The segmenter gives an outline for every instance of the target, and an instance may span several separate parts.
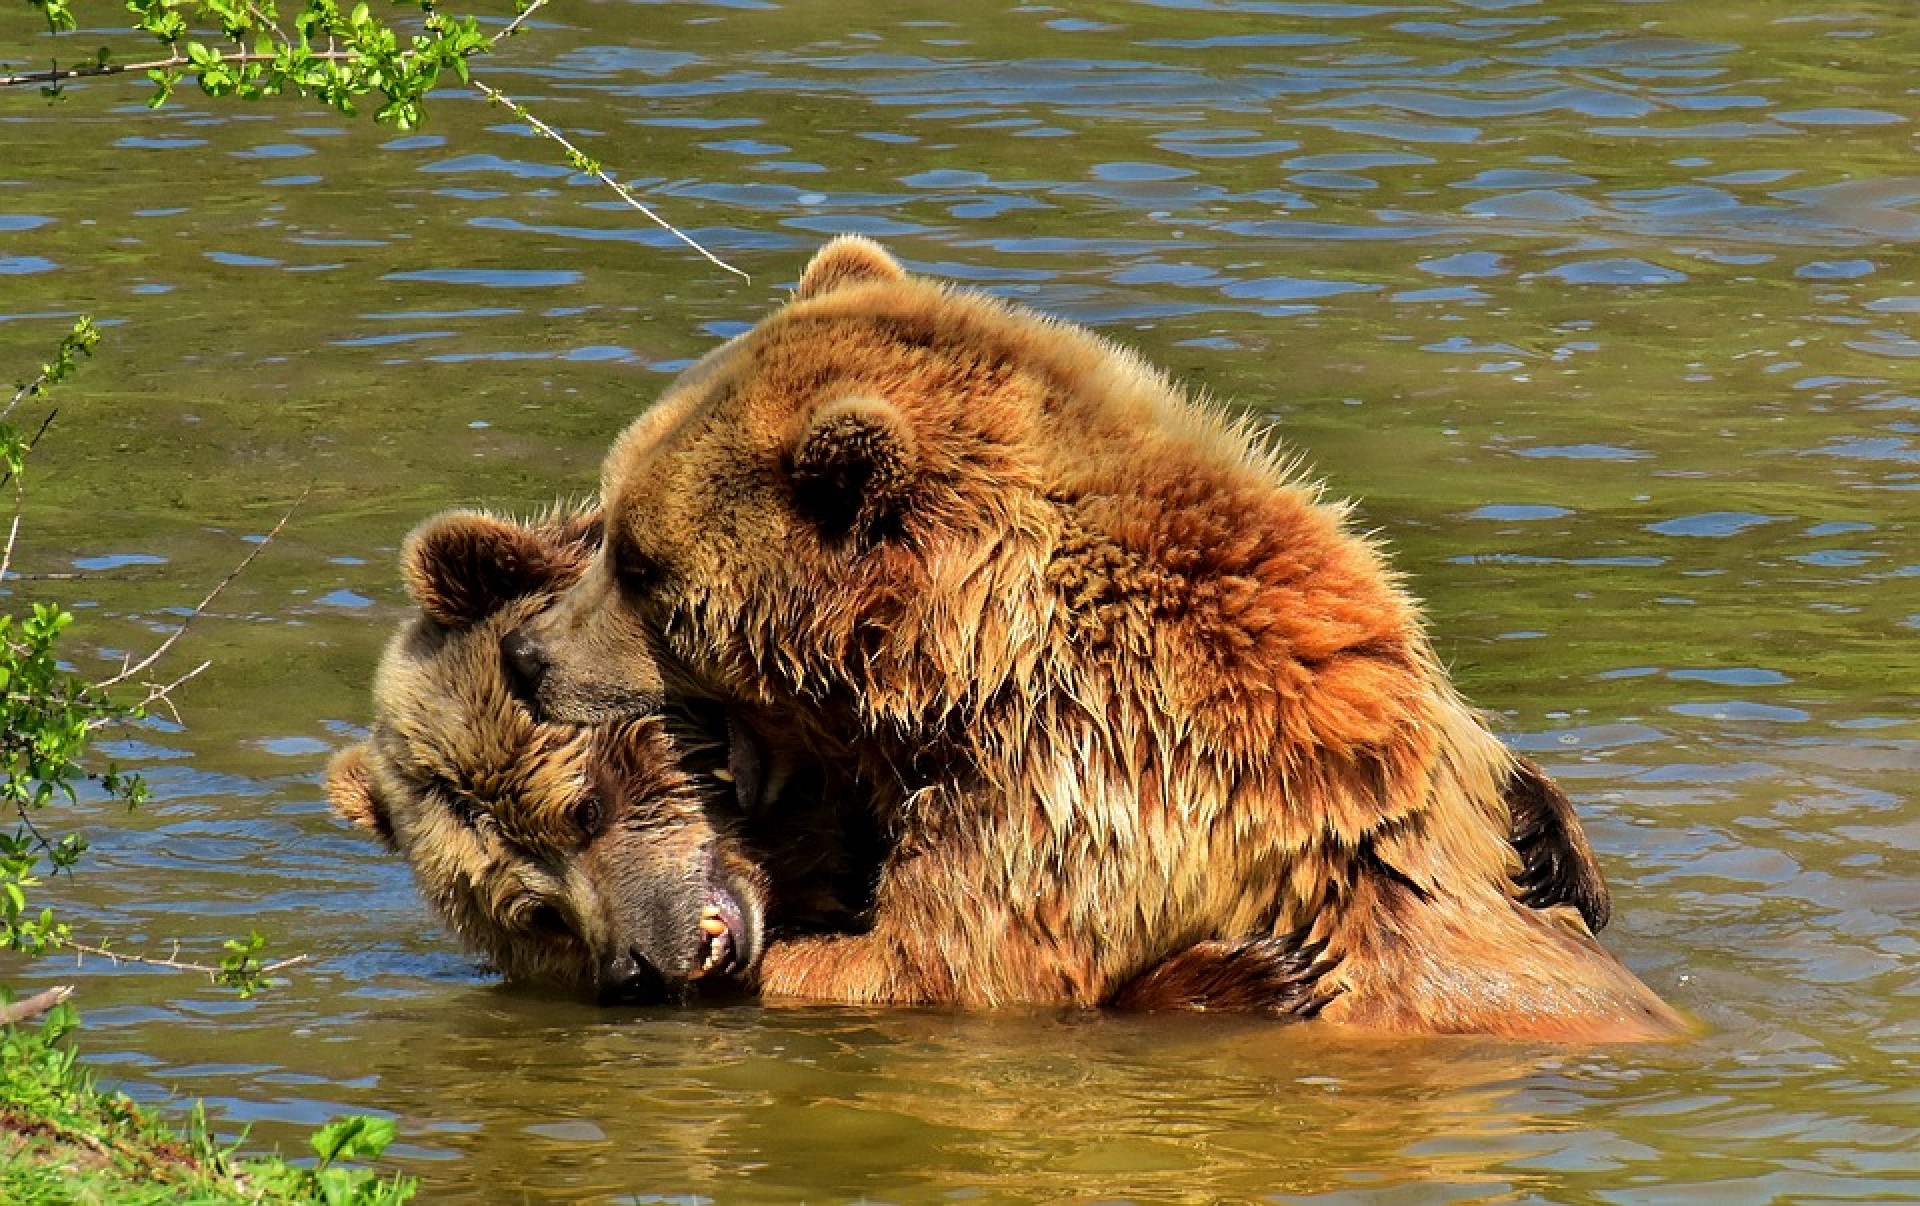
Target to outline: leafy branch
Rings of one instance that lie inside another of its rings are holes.
[[[364,0],[347,9],[336,0],[305,0],[289,25],[276,0],[125,0],[136,31],[150,36],[165,49],[165,56],[122,64],[107,47],[68,67],[0,75],[0,87],[38,84],[46,96],[56,99],[70,80],[140,73],[153,85],[149,107],[165,105],[181,81],[191,76],[205,95],[255,100],[287,94],[314,97],[345,115],[356,114],[360,99],[379,97],[373,120],[409,131],[423,120],[425,99],[447,71],[479,90],[489,101],[510,109],[538,135],[556,143],[576,170],[607,185],[629,206],[720,269],[747,280],[747,276],[657,214],[553,128],[503,92],[473,77],[468,59],[494,51],[549,0],[517,0],[516,17],[493,34],[483,32],[476,17],[451,17],[437,10],[436,0],[410,0],[421,14],[416,32],[405,32],[375,16]],[[29,0],[56,34],[78,29],[72,0]],[[189,16],[201,26],[198,38]]]
[[[100,771],[89,769],[88,740],[101,727],[138,721],[157,705],[172,711],[171,691],[206,668],[204,663],[166,683],[141,683],[146,694],[130,704],[115,698],[112,689],[129,684],[157,663],[200,615],[285,526],[291,510],[155,649],[140,660],[125,658],[118,671],[98,682],[88,682],[61,665],[58,644],[74,620],[71,613],[53,604],[37,601],[23,617],[0,613],[0,810],[12,812],[13,829],[0,831],[0,947],[32,955],[62,948],[111,959],[199,972],[245,997],[269,984],[272,973],[301,962],[304,956],[264,965],[259,957],[264,941],[257,933],[227,942],[219,966],[180,961],[177,947],[169,959],[130,955],[73,940],[69,924],[56,920],[51,909],[30,910],[28,892],[44,883],[39,873],[43,859],[51,876],[70,871],[88,847],[83,834],[51,835],[35,816],[55,802],[77,803],[80,782],[95,780],[108,797],[135,808],[149,797],[140,777],[124,774],[111,763]],[[19,529],[26,459],[58,410],[51,407],[29,440],[10,421],[21,404],[63,382],[100,339],[90,319],[82,317],[63,341],[54,359],[18,388],[0,414],[0,459],[14,488],[15,505],[4,553],[0,553],[0,583],[5,580]],[[65,997],[45,994],[4,1010],[7,1020],[18,1021],[50,1009]]]
[[[0,76],[0,85],[38,84],[55,97],[66,80],[139,71],[155,86],[148,105],[164,105],[182,79],[192,74],[206,96],[260,99],[285,93],[316,97],[348,116],[358,112],[357,100],[376,94],[382,99],[374,120],[409,130],[420,122],[422,100],[448,68],[466,79],[465,59],[493,46],[474,18],[450,20],[436,14],[432,0],[418,0],[427,18],[423,31],[409,36],[374,15],[365,0],[345,10],[336,0],[306,0],[289,24],[280,12],[278,0],[126,0],[136,31],[148,35],[165,49],[165,57],[121,65],[106,47],[74,66]],[[79,27],[72,0],[28,0],[45,18],[52,33],[71,32]],[[213,28],[228,45],[209,44]]]

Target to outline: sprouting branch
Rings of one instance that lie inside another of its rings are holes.
[[[104,958],[116,965],[129,964],[203,973],[217,983],[232,969],[192,961],[178,959],[179,949],[176,942],[172,955],[166,958],[131,954],[89,944],[68,940],[62,943],[62,947],[76,952],[76,965],[83,963],[86,955]],[[254,974],[263,977],[309,961],[310,956],[301,954],[258,967]]]
[[[70,945],[78,954],[201,973],[245,997],[268,985],[271,974],[305,961],[304,955],[264,965],[259,956],[266,940],[258,933],[227,941],[218,966],[181,959],[177,942],[168,958],[125,954],[72,940],[70,925],[55,921],[51,908],[31,912],[27,892],[43,883],[34,873],[43,858],[55,874],[70,870],[88,847],[83,835],[72,831],[56,838],[37,822],[35,813],[61,797],[75,802],[80,778],[97,780],[107,796],[136,806],[148,797],[144,782],[110,764],[96,773],[85,762],[89,738],[100,726],[136,719],[159,707],[178,718],[171,696],[179,686],[207,669],[207,661],[168,681],[139,681],[146,695],[135,704],[119,704],[108,697],[106,689],[133,681],[165,656],[189,627],[282,531],[303,500],[304,494],[160,644],[144,658],[123,657],[120,671],[99,684],[89,684],[63,666],[56,647],[74,616],[54,605],[37,601],[27,615],[0,614],[0,797],[0,812],[12,811],[11,825],[0,825],[0,948],[38,955]],[[53,360],[0,411],[0,462],[17,478],[31,446],[4,420],[21,401],[61,383],[99,338],[89,318],[80,318]],[[62,987],[0,1009],[0,1025],[38,1017],[63,1002],[70,991]],[[0,550],[0,580],[5,580],[20,530],[18,504]],[[35,442],[53,420],[50,411],[34,438]]]
[[[59,412],[58,406],[50,409],[43,418],[33,437],[20,443],[18,449],[18,455],[22,459],[33,450],[52,423]],[[13,468],[9,464],[0,474],[0,487],[4,487],[12,481],[15,475]]]
[[[24,399],[44,392],[64,380],[77,368],[79,357],[90,354],[99,341],[100,336],[90,317],[83,316],[75,324],[71,332],[63,338],[54,359],[41,367],[40,372],[18,388],[4,409],[0,409],[0,421],[6,420]]]
[[[500,43],[516,34],[530,17],[547,4],[550,0],[534,0],[524,7],[509,24],[492,36],[490,40],[491,45],[497,47]]]
[[[66,81],[131,73],[164,72],[194,66],[193,61],[187,55],[176,54],[166,58],[130,63],[94,63],[68,68],[52,68],[42,71],[0,75],[0,87],[36,84],[55,85]],[[278,62],[280,55],[235,51],[222,56],[223,63],[240,65]],[[324,62],[348,62],[358,57],[355,51],[315,51],[309,53],[310,60]],[[270,26],[284,44],[285,36],[275,27]]]
[[[25,804],[19,801],[14,801],[14,809],[17,819],[31,838],[36,848],[42,852],[51,852],[54,848],[54,843],[35,823]]]

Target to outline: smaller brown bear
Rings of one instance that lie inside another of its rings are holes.
[[[726,751],[700,738],[701,728],[654,712],[592,730],[538,723],[509,690],[499,659],[499,640],[575,579],[600,542],[598,512],[559,513],[526,525],[467,511],[430,519],[409,538],[403,554],[403,577],[421,612],[390,643],[375,680],[376,716],[369,739],[339,754],[328,772],[327,791],[335,813],[375,835],[410,863],[423,894],[461,941],[512,980],[591,991],[606,1001],[684,999],[696,981],[737,983],[748,979],[766,942],[767,910],[777,896],[785,925],[845,925],[850,917],[830,887],[843,861],[838,838],[803,826],[767,856],[771,877],[739,839]]]

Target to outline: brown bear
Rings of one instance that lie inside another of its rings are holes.
[[[605,544],[580,580],[504,642],[508,663],[542,713],[558,721],[607,724],[685,696],[719,703],[769,767],[833,766],[858,782],[892,835],[868,933],[798,939],[767,951],[759,980],[767,995],[858,1002],[1197,1003],[1307,1015],[1378,1031],[1621,1040],[1677,1036],[1686,1023],[1595,942],[1606,899],[1564,796],[1534,767],[1510,754],[1455,692],[1429,644],[1415,604],[1373,545],[1248,427],[1196,402],[1132,354],[1087,331],[958,287],[913,277],[874,242],[843,237],[813,258],[789,304],[696,363],[616,441],[604,468]]]
[[[539,724],[507,689],[497,641],[578,577],[599,542],[598,512],[576,512],[527,523],[456,511],[422,524],[404,545],[403,575],[420,610],[390,644],[376,680],[376,721],[369,740],[342,752],[330,769],[327,788],[334,811],[408,859],[429,902],[465,943],[516,982],[591,989],[610,1002],[687,998],[699,980],[750,987],[758,953],[787,934],[857,930],[879,852],[870,824],[828,808],[825,781],[787,778],[781,785],[778,824],[766,824],[765,771],[743,742],[722,765],[721,742],[702,738],[702,726],[654,712],[588,729]],[[1310,1008],[1314,950],[1256,940],[1231,959],[1176,959],[1116,993],[1115,1005],[1150,1008]],[[1604,910],[1605,890],[1570,818],[1549,808],[1534,816],[1525,841],[1548,857],[1528,857],[1544,873],[1534,892],[1586,887]]]
[[[849,925],[840,889],[849,873],[841,842],[820,804],[782,806],[809,809],[817,828],[787,825],[799,838],[750,848],[742,839],[744,812],[730,804],[738,777],[726,765],[725,746],[704,744],[699,728],[655,712],[589,730],[537,722],[509,689],[499,655],[499,639],[577,578],[599,541],[598,512],[559,513],[527,524],[464,511],[435,517],[410,535],[403,553],[403,575],[420,611],[390,643],[375,680],[376,717],[368,740],[335,758],[326,786],[335,813],[377,836],[410,863],[424,895],[460,940],[514,981],[562,986],[624,1001],[685,998],[693,985],[746,982],[763,946],[772,912],[789,928]]]

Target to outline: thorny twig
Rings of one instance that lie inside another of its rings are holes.
[[[171,693],[180,686],[212,666],[211,660],[203,662],[171,681],[163,684],[149,682],[141,684],[147,688],[147,695],[132,707],[143,712],[157,705],[164,707],[169,718],[176,723],[184,723],[171,698]],[[88,722],[89,729],[99,728],[115,722],[112,718],[96,718]]]
[[[106,689],[124,682],[143,672],[161,658],[205,610],[251,563],[273,541],[308,495],[309,491],[302,494],[267,534],[207,595],[155,649],[137,663],[130,662],[131,655],[126,656],[118,673],[94,685],[100,689]],[[173,684],[199,673],[198,668]]]

